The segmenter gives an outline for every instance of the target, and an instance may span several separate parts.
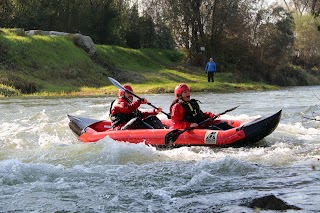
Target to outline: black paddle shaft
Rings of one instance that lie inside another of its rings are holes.
[[[137,95],[131,91],[123,87],[119,82],[114,79],[110,77],[108,77],[108,78],[112,84],[116,86],[118,88],[124,91],[129,93],[135,97],[141,100],[142,98]],[[149,102],[147,104],[152,107],[156,109],[158,109],[157,107],[153,105]],[[165,112],[161,111],[164,114],[169,118],[171,118],[171,116]]]
[[[239,105],[235,107],[234,107],[223,112],[218,114],[211,118],[209,118],[201,122],[197,123],[197,125],[192,127],[189,127],[183,130],[176,129],[170,132],[165,135],[165,145],[168,147],[172,147],[173,144],[178,138],[181,134],[187,131],[194,129],[203,124],[206,123],[211,120],[214,120],[220,116],[227,113],[228,112],[232,111],[239,107]]]

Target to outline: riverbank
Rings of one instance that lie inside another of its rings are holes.
[[[188,83],[193,93],[194,92],[203,92],[226,93],[230,93],[242,91],[248,91],[253,90],[257,91],[268,90],[276,90],[281,88],[273,85],[269,85],[261,83],[242,83],[244,84],[218,82],[219,80],[215,83],[209,83],[202,81],[199,83]],[[96,96],[113,95],[117,94],[118,90],[115,86],[106,86],[99,88],[81,88],[80,91],[76,91],[65,93],[66,92],[60,93],[39,93],[33,94],[30,96]],[[161,84],[136,84],[128,82],[124,83],[130,83],[134,89],[135,94],[154,94],[169,93],[173,93],[175,86],[179,83],[169,83],[165,85]]]
[[[191,87],[193,92],[214,92],[221,93],[250,90],[262,90],[277,89],[278,87],[259,82],[245,81],[235,74],[226,70],[216,74],[215,83],[207,82],[206,74],[201,67],[190,67],[186,65],[184,52],[172,50],[142,49],[138,50],[106,45],[96,45],[97,50],[95,54],[91,55],[76,45],[69,36],[48,36],[36,35],[30,36],[16,33],[8,29],[0,29],[0,45],[1,49],[0,68],[0,97],[17,96],[99,96],[116,94],[117,88],[110,83],[107,77],[113,77],[121,83],[131,83],[137,93],[172,93],[175,86],[182,82],[187,83]]]

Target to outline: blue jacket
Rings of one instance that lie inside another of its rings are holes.
[[[208,72],[216,72],[216,63],[214,62],[209,62],[206,64],[205,71]]]

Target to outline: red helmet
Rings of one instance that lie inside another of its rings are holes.
[[[132,92],[133,92],[133,91],[132,87],[128,84],[123,85],[124,88]],[[118,94],[119,98],[120,96],[124,96],[125,91],[124,91],[120,89],[119,88]]]
[[[179,85],[175,87],[174,93],[176,98],[178,98],[181,93],[187,90],[191,90],[190,89],[187,85],[188,84],[181,83],[183,84],[179,84]]]

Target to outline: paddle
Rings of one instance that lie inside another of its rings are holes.
[[[138,96],[131,91],[123,87],[119,82],[114,79],[110,77],[108,77],[108,78],[112,84],[116,86],[117,88],[129,93],[137,98],[141,100],[142,98]],[[146,103],[156,109],[158,109],[157,107],[153,105],[150,102]],[[162,111],[160,111],[164,114],[170,119],[171,117],[170,115]]]
[[[165,135],[165,145],[168,147],[172,147],[173,143],[177,140],[180,135],[185,132],[196,128],[201,125],[211,120],[215,120],[217,118],[221,115],[226,114],[226,113],[234,110],[239,107],[239,105],[235,107],[234,107],[223,112],[219,114],[218,114],[211,118],[209,118],[201,122],[197,123],[197,125],[193,127],[185,128],[187,129],[181,130],[177,129],[173,130]]]

